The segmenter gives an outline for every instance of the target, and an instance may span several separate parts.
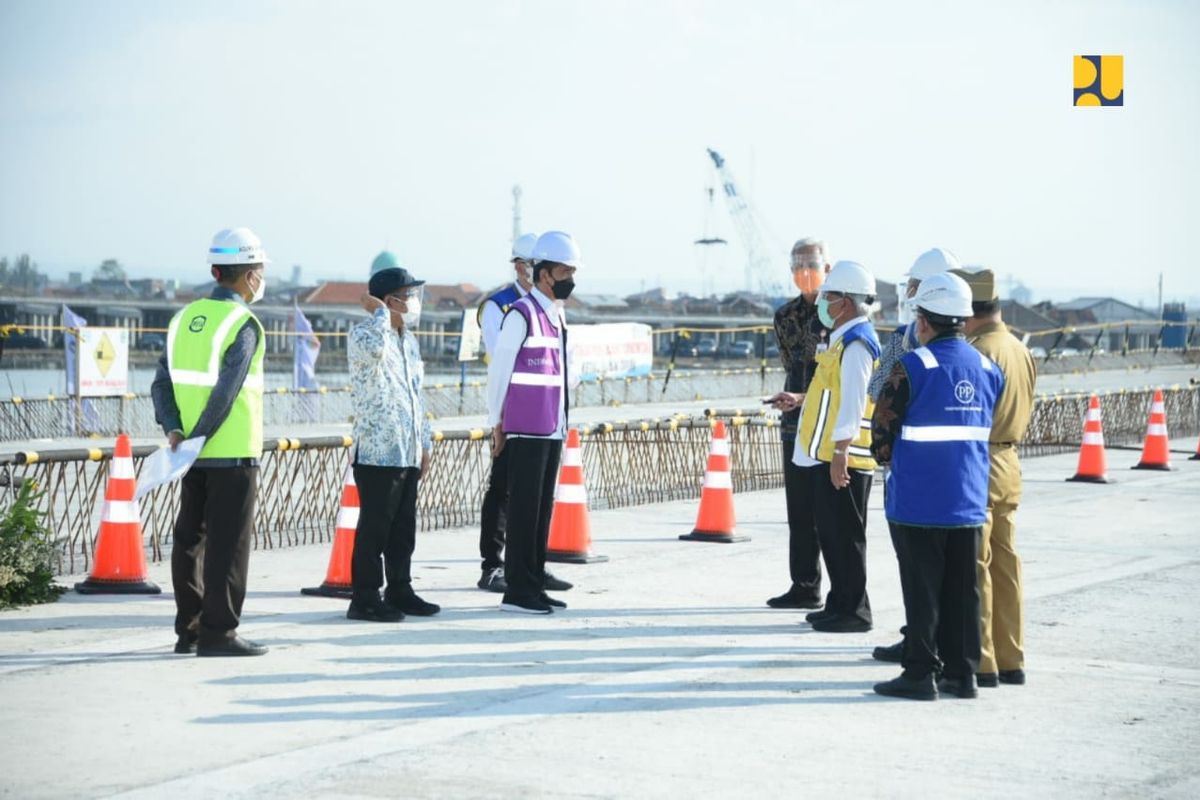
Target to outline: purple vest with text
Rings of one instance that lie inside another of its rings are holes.
[[[502,411],[502,428],[505,433],[550,436],[558,430],[564,380],[561,365],[559,330],[553,325],[541,306],[530,294],[511,304],[509,313],[519,313],[526,321],[528,333],[517,356]]]

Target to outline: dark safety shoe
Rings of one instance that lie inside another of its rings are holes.
[[[557,578],[548,571],[544,572],[543,587],[544,591],[566,591],[573,588],[573,584],[564,580]]]
[[[566,609],[567,605],[565,602],[554,598],[543,592],[540,597],[540,600],[553,608],[562,609]]]
[[[478,588],[495,593],[503,593],[507,591],[507,584],[502,567],[498,567],[484,572],[477,584]]]
[[[994,672],[982,672],[976,674],[977,687],[992,688],[999,686],[998,674]]]
[[[1026,682],[1026,676],[1023,669],[1017,669],[1013,670],[1001,670],[998,674],[998,679],[1000,683],[1012,685],[1024,685]]]
[[[405,615],[418,616],[433,616],[441,610],[439,605],[424,600],[411,591],[406,594],[389,596],[384,596],[386,605],[401,612]]]
[[[820,620],[833,618],[839,615],[835,612],[827,608],[807,613],[804,620],[811,623],[814,623]]]
[[[261,656],[268,652],[268,648],[235,635],[234,637],[226,639],[213,643],[197,642],[196,655],[200,657],[222,657]]]
[[[179,636],[173,650],[175,654],[194,654],[196,650],[197,637],[193,634]]]
[[[822,607],[823,603],[819,596],[815,596],[810,593],[798,591],[794,587],[783,594],[769,599],[765,602],[769,607],[780,609],[818,609]]]
[[[541,615],[552,614],[553,608],[539,598],[511,598],[506,595],[499,606],[501,611],[524,614]]]
[[[857,617],[836,615],[828,618],[819,619],[811,623],[814,631],[836,633],[861,633],[870,631],[872,627],[871,623],[864,621]]]
[[[937,683],[938,692],[942,695],[953,695],[962,699],[972,699],[978,696],[973,675],[969,674],[962,677],[953,677],[943,676]]]
[[[905,641],[902,640],[892,645],[873,648],[872,657],[876,660],[889,663],[902,663],[904,654],[904,649]]]
[[[370,604],[361,604],[351,601],[346,615],[348,619],[354,620],[376,622],[398,622],[403,620],[405,615],[403,611],[381,602]]]
[[[911,677],[905,672],[896,678],[886,682],[875,684],[874,691],[878,694],[891,697],[927,701],[936,700],[938,696],[931,673],[920,677]]]

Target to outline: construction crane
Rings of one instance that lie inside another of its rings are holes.
[[[743,195],[739,192],[731,172],[722,156],[710,147],[707,152],[713,163],[720,179],[731,218],[746,252],[745,281],[746,290],[771,295],[779,292],[779,282],[773,278],[774,271],[769,252],[765,245],[753,210]]]

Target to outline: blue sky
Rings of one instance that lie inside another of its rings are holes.
[[[0,8],[0,255],[27,252],[54,275],[116,257],[133,272],[202,280],[208,239],[217,228],[247,224],[261,235],[281,274],[301,263],[308,278],[361,276],[384,245],[429,281],[493,284],[505,276],[513,183],[523,186],[525,229],[574,232],[587,260],[579,291],[631,291],[660,284],[672,291],[740,288],[744,258],[723,206],[717,208],[716,232],[732,242],[703,275],[697,250],[712,173],[704,148],[720,150],[751,197],[784,277],[789,243],[804,234],[826,237],[837,258],[852,258],[894,281],[920,251],[937,244],[1031,286],[1040,298],[1112,293],[1152,303],[1163,271],[1166,297],[1200,302],[1189,223],[1200,209],[1200,111],[1200,4],[1184,2],[854,2],[295,2],[80,2],[4,0]],[[1077,53],[1123,53],[1127,104],[1121,109],[1071,108],[1071,57]]]

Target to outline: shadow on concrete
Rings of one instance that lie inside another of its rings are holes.
[[[647,712],[774,705],[829,704],[852,704],[887,700],[871,692],[872,682],[854,681],[695,682],[650,682],[613,685],[566,683],[521,686],[500,690],[493,688],[428,693],[394,694],[336,694],[312,696],[247,699],[239,702],[264,709],[261,713],[232,713],[194,719],[199,724],[244,724],[319,721],[389,721],[446,717],[488,717]],[[377,708],[345,709],[348,704],[374,704]]]

